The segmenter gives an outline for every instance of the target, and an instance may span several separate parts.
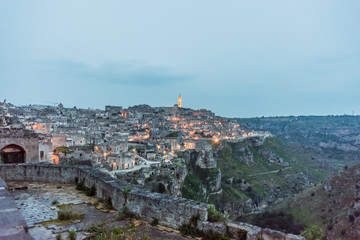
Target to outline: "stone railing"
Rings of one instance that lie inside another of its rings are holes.
[[[170,227],[178,230],[184,224],[188,224],[192,216],[199,216],[198,229],[200,230],[223,234],[228,232],[237,240],[239,232],[247,233],[246,239],[256,240],[260,239],[269,240],[289,240],[302,239],[301,237],[272,230],[258,227],[243,223],[234,222],[220,223],[212,223],[208,222],[208,204],[202,203],[187,199],[151,192],[131,186],[124,182],[115,179],[105,173],[87,166],[71,166],[47,164],[36,164],[6,164],[0,165],[0,176],[6,181],[17,181],[44,182],[64,184],[74,184],[77,182],[82,182],[88,187],[96,187],[96,198],[111,199],[114,209],[119,210],[124,207],[126,197],[126,207],[133,213],[138,215],[142,218],[150,221],[158,218],[159,224]],[[127,186],[130,186],[131,191],[125,195],[122,190]]]
[[[18,209],[13,198],[11,196],[7,189],[5,182],[0,178],[0,240],[15,240],[20,239],[25,240],[29,240],[33,239],[28,233],[28,228],[26,222],[24,218]]]

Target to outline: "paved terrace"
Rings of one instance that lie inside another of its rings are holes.
[[[184,224],[189,223],[191,217],[199,215],[198,230],[208,231],[210,230],[216,233],[225,234],[227,230],[237,240],[239,231],[243,231],[247,232],[247,240],[298,240],[303,238],[291,234],[287,234],[269,229],[263,229],[259,227],[243,223],[229,221],[226,223],[212,223],[208,222],[208,204],[202,203],[187,199],[151,192],[131,186],[131,190],[126,196],[123,192],[124,186],[129,186],[127,183],[117,180],[102,172],[87,166],[65,166],[49,164],[36,164],[6,164],[0,165],[0,177],[7,181],[18,181],[39,182],[65,184],[75,184],[76,180],[81,181],[88,187],[96,187],[96,197],[104,199],[110,198],[115,209],[120,210],[125,204],[135,214],[146,220],[151,221],[156,218],[160,224],[174,229],[178,229]],[[21,226],[22,232],[26,233],[26,224],[22,217],[18,224],[13,223],[17,226],[4,226],[2,231],[7,232],[11,229]],[[13,201],[8,207],[1,203],[5,200],[0,200],[0,213],[9,209],[15,209]]]
[[[0,240],[14,240],[18,239],[29,240],[33,239],[28,233],[28,227],[24,218],[18,209],[13,198],[7,190],[7,187],[4,181],[0,177]]]

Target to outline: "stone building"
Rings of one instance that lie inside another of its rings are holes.
[[[37,134],[33,132],[27,130],[15,128],[0,128],[0,142],[1,158],[0,163],[24,163],[39,162],[39,139]]]
[[[65,135],[54,135],[51,140],[52,144],[52,150],[54,150],[58,148],[59,147],[63,146],[67,146],[67,136]]]

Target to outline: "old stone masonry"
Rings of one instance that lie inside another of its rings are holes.
[[[84,183],[86,187],[96,187],[96,197],[100,199],[111,199],[112,205],[117,210],[121,210],[126,200],[126,205],[130,211],[145,220],[151,221],[156,218],[159,222],[159,224],[176,229],[178,229],[184,224],[188,224],[192,216],[199,216],[198,229],[205,231],[211,231],[222,234],[229,232],[234,239],[238,239],[238,232],[246,232],[246,239],[256,240],[260,239],[269,240],[287,240],[304,239],[297,236],[259,227],[233,221],[214,223],[208,222],[208,204],[198,202],[178,197],[151,192],[130,186],[126,183],[113,178],[107,174],[86,166],[69,166],[39,163],[35,164],[6,164],[0,165],[0,239],[32,239],[27,233],[28,226],[15,205],[14,201],[6,190],[6,186],[4,181],[16,181],[39,182],[63,184],[73,184],[80,181]],[[127,186],[131,187],[131,191],[125,195],[123,189]],[[10,212],[13,220],[9,221]]]

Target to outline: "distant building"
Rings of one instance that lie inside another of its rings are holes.
[[[195,149],[196,147],[196,146],[195,142],[189,141],[188,142],[184,142],[184,145],[185,149]]]
[[[181,108],[182,108],[182,98],[181,93],[178,98],[178,107]]]
[[[58,147],[65,146],[66,148],[67,144],[67,136],[65,135],[54,135],[51,140],[52,144],[52,150],[54,150],[58,148]]]
[[[107,105],[106,107],[105,105],[105,112],[116,113],[121,113],[123,109],[122,108],[121,106],[111,106]]]

